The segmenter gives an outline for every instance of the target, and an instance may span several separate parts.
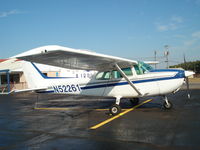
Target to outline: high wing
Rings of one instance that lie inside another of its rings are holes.
[[[136,64],[139,62],[131,60],[118,57],[111,56],[102,54],[100,54],[86,50],[75,49],[59,46],[43,46],[45,47],[41,47],[34,49],[28,51],[12,57],[12,58],[16,58],[28,61],[55,66],[72,69],[94,70],[108,70],[113,68],[116,63],[121,67],[128,67],[134,64]]]

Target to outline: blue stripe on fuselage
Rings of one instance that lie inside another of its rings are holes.
[[[175,79],[184,78],[184,72],[183,70],[179,70],[175,76],[171,77],[158,78],[148,79],[140,80],[132,81],[133,84],[141,83],[150,82],[160,81],[164,80],[168,80]],[[101,88],[106,87],[117,86],[126,85],[129,83],[127,82],[119,82],[115,83],[106,83],[101,85],[97,85],[89,86],[82,87],[80,88],[84,90],[85,89]]]
[[[149,72],[177,72],[176,77],[180,76],[178,77],[182,78],[185,78],[186,76],[185,75],[185,71],[184,70],[176,69],[155,69],[157,70],[152,70]]]
[[[150,72],[177,72],[177,74],[176,75],[172,77],[168,77],[158,78],[147,79],[132,81],[133,84],[135,84],[149,82],[153,82],[158,81],[169,80],[176,79],[185,78],[184,70],[167,69],[165,70],[161,69],[163,70],[153,70]],[[96,83],[99,85],[86,85],[85,87],[81,87],[81,90],[91,89],[100,88],[108,87],[117,86],[128,85],[128,82],[122,82],[108,83],[108,81],[105,82],[101,84]],[[52,93],[55,91],[51,90],[49,91],[40,91],[40,93]],[[111,82],[113,82],[112,80]]]

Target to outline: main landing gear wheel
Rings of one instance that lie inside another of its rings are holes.
[[[110,110],[110,113],[114,116],[120,113],[121,111],[121,107],[119,105],[115,104],[111,106],[109,112]]]
[[[139,98],[134,98],[130,99],[130,101],[131,102],[133,106],[138,105],[139,101]]]
[[[173,104],[169,101],[166,102],[166,100],[163,104],[163,106],[164,108],[169,110],[170,109],[173,107]]]

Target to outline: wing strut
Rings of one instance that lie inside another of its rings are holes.
[[[118,65],[119,64],[115,64],[115,66],[120,73],[125,79],[133,89],[137,92],[139,96],[142,96],[141,92],[135,87],[135,86],[129,79],[126,75],[121,69]]]

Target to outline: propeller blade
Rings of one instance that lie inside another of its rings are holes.
[[[190,91],[189,86],[189,78],[188,77],[193,75],[196,73],[192,71],[187,71],[186,69],[188,68],[187,65],[186,58],[185,57],[185,53],[184,55],[184,64],[185,68],[184,67],[185,71],[185,77],[187,89],[188,100],[189,99],[191,98],[190,92],[189,89]]]
[[[196,73],[192,71],[185,71],[185,80],[187,88],[187,92],[188,98],[189,100],[191,98],[189,84],[189,78],[188,77],[193,75]]]
[[[187,76],[186,79],[187,92],[188,99],[190,99],[191,98],[189,86],[189,80]]]

